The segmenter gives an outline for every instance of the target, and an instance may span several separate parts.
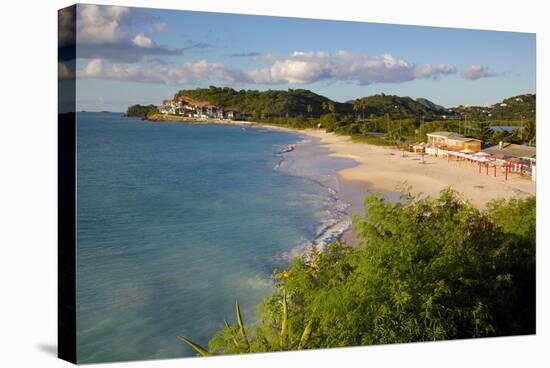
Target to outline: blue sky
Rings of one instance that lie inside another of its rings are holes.
[[[424,97],[445,106],[490,104],[519,93],[535,93],[535,38],[534,34],[304,19],[84,5],[79,5],[77,19],[77,97],[79,110],[100,110],[123,111],[128,105],[138,103],[159,103],[181,88],[205,87],[210,85],[229,86],[238,89],[272,89],[305,88],[338,101],[343,101],[379,93]]]

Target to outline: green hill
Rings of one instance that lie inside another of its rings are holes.
[[[209,88],[181,89],[174,95],[174,99],[186,105],[213,105],[229,110],[235,110],[248,116],[240,117],[249,120],[301,129],[306,128],[321,127],[338,134],[349,135],[355,139],[373,144],[386,145],[405,140],[416,141],[424,139],[427,132],[438,131],[449,131],[472,135],[489,142],[534,143],[536,128],[536,94],[527,94],[514,96],[489,106],[460,106],[453,108],[446,108],[424,98],[416,98],[379,94],[360,98],[341,103],[305,89],[271,90],[264,91],[254,90],[236,90],[232,88],[210,86]],[[143,118],[160,112],[155,106],[134,105],[128,108],[125,116],[138,116]],[[524,129],[511,132],[492,132],[489,125],[522,125]],[[372,133],[384,133],[384,138]]]
[[[536,113],[536,94],[525,94],[504,99],[501,103],[493,104],[492,111],[495,118],[517,120],[522,118],[525,120],[534,120]]]
[[[124,114],[125,116],[130,117],[135,117],[146,118],[149,113],[158,113],[158,110],[156,106],[151,104],[149,105],[143,105],[137,104],[128,107],[126,112]]]
[[[190,98],[195,100],[204,101],[223,108],[236,110],[249,115],[261,117],[281,117],[302,115],[316,117],[331,112],[336,112],[344,114],[352,112],[351,105],[333,101],[325,97],[303,89],[273,90],[264,91],[252,90],[236,90],[226,87],[223,88],[211,86],[210,88],[201,88],[190,90],[179,90],[173,98],[177,99]]]
[[[472,119],[488,121],[510,122],[512,124],[524,121],[536,121],[536,94],[523,94],[507,98],[490,106],[459,106],[452,109],[462,115]]]
[[[427,108],[433,111],[444,111],[446,110],[445,107],[436,104],[429,100],[425,98],[417,98],[416,101],[421,104],[423,105]]]
[[[431,118],[435,118],[441,115],[450,114],[447,110],[426,99],[419,99],[415,100],[409,97],[404,97],[393,95],[377,94],[371,96],[359,98],[351,102],[354,111],[366,117],[378,117],[388,115],[392,118]]]
[[[379,118],[396,120],[409,119],[419,122],[425,122],[449,119],[458,119],[472,121],[484,121],[496,125],[512,125],[530,121],[535,122],[536,104],[536,94],[525,94],[511,97],[490,106],[460,106],[452,108],[446,108],[427,99],[380,94],[358,98],[343,103],[335,101],[306,89],[270,90],[265,91],[253,90],[237,90],[227,87],[218,87],[210,86],[209,88],[183,89],[177,92],[174,98],[189,104],[211,104],[227,109],[232,109],[248,115],[255,119],[275,119],[296,117],[311,118],[317,118],[332,113],[336,113],[341,116],[353,116],[360,121]]]
[[[393,118],[435,118],[449,113],[446,109],[426,99],[413,100],[412,98],[380,94],[361,98],[343,103],[338,102],[304,89],[272,90],[265,91],[251,90],[236,90],[226,87],[216,87],[212,86],[208,88],[201,88],[189,90],[180,90],[175,94],[174,99],[191,99],[230,109],[234,109],[253,116],[272,117],[286,117],[302,115],[308,117],[317,117],[324,114],[335,112],[343,115],[354,114],[366,117],[375,116],[379,117],[388,114]]]

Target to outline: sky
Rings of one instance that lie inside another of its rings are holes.
[[[536,47],[535,34],[337,21],[243,15],[90,5],[77,5],[77,56],[76,67],[77,89],[77,109],[91,111],[124,111],[131,104],[160,104],[161,100],[172,97],[177,90],[214,85],[256,90],[303,88],[341,102],[378,93],[427,98],[436,103],[448,107],[460,105],[485,105],[500,101],[504,98],[523,93],[535,93],[536,79],[535,53]],[[61,79],[74,76],[75,71],[60,62],[59,73]]]

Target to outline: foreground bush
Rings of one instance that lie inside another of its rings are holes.
[[[322,254],[313,250],[293,261],[288,270],[276,274],[276,291],[261,304],[258,324],[247,329],[249,345],[245,352],[271,351],[300,348],[321,348],[375,344],[441,340],[504,335],[535,334],[535,198],[493,201],[484,212],[477,209],[451,190],[443,190],[438,198],[422,198],[404,194],[398,203],[389,202],[376,194],[365,199],[365,215],[355,217],[354,226],[357,243],[352,249],[341,242],[334,243]],[[229,325],[214,336],[208,345],[212,353],[235,353],[234,333],[239,327]],[[275,343],[280,337],[283,325],[285,344]],[[304,331],[308,331],[308,340],[303,342]]]

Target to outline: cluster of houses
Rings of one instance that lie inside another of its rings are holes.
[[[482,141],[474,138],[464,136],[454,132],[433,132],[427,134],[427,143],[420,143],[412,146],[413,152],[424,153],[440,157],[460,157],[474,160],[480,163],[490,163],[504,167],[508,167],[511,172],[515,172],[531,176],[534,182],[536,175],[536,146],[522,145],[501,142],[497,145],[484,147]]]
[[[163,114],[177,115],[185,117],[203,119],[219,119],[238,120],[244,117],[244,115],[237,111],[225,109],[211,105],[194,105],[188,104],[181,100],[164,100],[160,106],[158,106],[159,112]]]

